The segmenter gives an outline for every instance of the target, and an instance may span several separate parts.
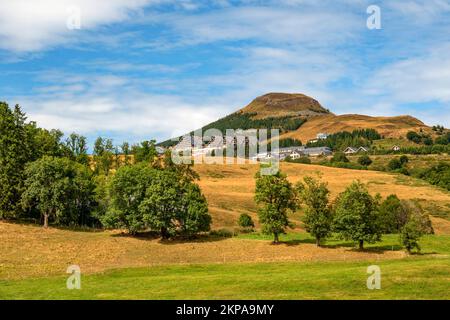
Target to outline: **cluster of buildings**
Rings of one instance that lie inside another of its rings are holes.
[[[307,148],[303,146],[298,146],[294,147],[280,148],[277,151],[271,152],[259,153],[252,158],[252,160],[261,161],[275,159],[282,161],[289,157],[294,160],[303,157],[311,157],[324,156],[328,156],[332,154],[332,150],[328,147],[319,147]]]
[[[295,160],[304,157],[310,157],[329,156],[333,154],[333,150],[327,146],[320,147],[290,146],[290,147],[280,148],[274,151],[262,152],[258,153],[255,155],[250,155],[250,159],[254,161],[268,161],[275,160],[282,161],[288,158]],[[193,157],[204,156],[210,156],[223,153],[227,146],[225,139],[221,142],[212,140],[208,143],[204,143],[200,138],[191,137],[191,139],[182,139],[177,145],[170,149],[181,151],[184,150],[189,150]],[[352,155],[369,152],[369,148],[361,146],[362,147],[356,147],[348,146],[343,152],[347,155]],[[310,140],[309,143],[313,143],[327,139],[329,135],[326,133],[318,133],[316,139]],[[158,154],[164,154],[165,149],[161,147],[157,147]],[[392,148],[393,151],[399,151],[400,147],[395,144]],[[244,143],[248,143],[247,139]],[[234,144],[238,144],[236,140]],[[200,139],[197,142],[196,139]]]
[[[261,152],[251,157],[252,160],[257,161],[265,161],[275,159],[282,161],[289,157],[294,160],[303,157],[308,157],[329,156],[333,154],[333,150],[328,147],[313,147],[309,148],[304,146],[291,146],[293,147],[280,148],[277,150],[270,152]],[[208,144],[204,144],[200,141],[196,144],[193,136],[192,139],[186,139],[181,141],[172,149],[179,150],[185,150],[190,149],[192,156],[209,156],[226,149],[225,139],[223,143],[214,143],[214,141]],[[353,147],[349,146],[344,151],[345,155],[350,155],[369,152],[369,149],[365,147]],[[309,143],[313,143],[327,139],[329,135],[326,133],[318,133],[316,139],[310,140]],[[400,147],[394,146],[392,149],[396,151],[400,150]],[[196,145],[199,147],[194,147]]]
[[[316,147],[308,148],[304,146],[291,146],[293,147],[280,148],[274,151],[264,152],[259,153],[251,157],[252,160],[257,161],[261,161],[275,159],[282,161],[289,157],[294,160],[303,157],[329,156],[334,152],[328,147]],[[183,139],[172,149],[177,150],[190,150],[192,156],[210,155],[216,152],[219,152],[227,148],[225,143],[215,143],[203,144],[202,141],[193,141],[196,137],[192,137],[192,139]],[[326,139],[328,135],[320,132],[317,136],[317,140]]]

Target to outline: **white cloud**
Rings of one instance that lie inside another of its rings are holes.
[[[313,45],[319,43],[324,44],[331,41],[335,45],[345,39],[349,39],[354,35],[353,31],[363,28],[364,15],[356,16],[352,12],[325,7],[319,10],[313,7],[292,8],[260,6],[260,7],[245,6],[243,7],[232,7],[203,13],[187,14],[165,14],[150,18],[173,29],[176,36],[174,45],[191,45],[221,41],[234,41],[254,39],[265,42],[276,43],[305,44]]]
[[[228,108],[225,104],[206,98],[194,101],[172,94],[157,94],[144,92],[134,85],[132,79],[108,74],[72,75],[54,71],[47,74],[38,76],[42,81],[59,84],[36,87],[30,96],[16,96],[9,100],[19,102],[26,112],[30,120],[36,121],[38,125],[50,129],[56,128],[68,133],[75,131],[88,136],[107,133],[135,142],[141,137],[164,139],[189,132],[217,119]]]
[[[223,106],[215,106],[207,104],[200,105],[187,103],[181,98],[171,96],[134,93],[121,100],[118,96],[101,97],[97,96],[68,97],[64,99],[56,98],[52,100],[46,99],[36,99],[28,100],[22,97],[21,102],[30,119],[37,121],[38,125],[47,128],[57,128],[67,133],[75,131],[87,135],[94,135],[98,133],[106,132],[123,137],[123,139],[132,141],[138,137],[163,139],[183,134],[217,119],[218,115],[217,110],[223,110]]]
[[[450,43],[429,50],[426,54],[385,65],[371,77],[366,85],[365,93],[373,95],[383,95],[397,103],[418,103],[436,101],[446,103],[450,103]]]
[[[421,24],[426,23],[432,23],[436,19],[444,15],[444,16],[450,12],[450,2],[446,0],[416,0],[414,1],[390,1],[386,3],[387,7],[396,11],[405,18],[409,19],[411,23]]]
[[[71,30],[67,28],[67,21],[72,14],[70,8],[75,7],[79,8],[81,15],[80,17],[82,30],[91,30],[97,26],[107,24],[124,21],[129,18],[131,14],[151,3],[160,2],[153,0],[53,0],[0,0],[0,48],[14,51],[25,52],[42,50],[50,46],[67,43],[79,34],[79,30]]]

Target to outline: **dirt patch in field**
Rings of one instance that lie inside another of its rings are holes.
[[[272,245],[270,241],[250,240],[234,238],[222,239],[213,239],[191,242],[176,242],[162,243],[157,239],[122,236],[119,232],[83,232],[53,229],[44,230],[42,227],[12,224],[0,222],[0,241],[2,245],[0,257],[0,279],[11,279],[52,275],[64,275],[68,266],[75,264],[80,266],[82,273],[100,272],[112,268],[153,266],[160,265],[214,263],[241,263],[295,261],[301,262],[310,261],[349,261],[364,260],[393,259],[405,257],[402,251],[369,252],[359,252],[347,247],[329,248],[319,248],[310,242]]]

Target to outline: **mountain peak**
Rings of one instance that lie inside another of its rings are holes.
[[[296,116],[307,117],[321,115],[330,114],[329,110],[325,109],[317,100],[303,94],[295,93],[269,93],[256,98],[247,106],[240,110],[240,112],[256,114],[255,118],[279,117],[290,116]]]

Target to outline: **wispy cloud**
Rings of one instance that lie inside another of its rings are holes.
[[[65,44],[73,40],[80,34],[76,30],[72,30],[67,27],[67,22],[74,13],[72,9],[79,8],[81,27],[88,30],[102,25],[124,21],[128,19],[140,9],[158,1],[152,0],[100,0],[96,1],[82,0],[16,0],[12,1],[2,0],[0,4],[0,48],[16,51],[37,51],[57,45]]]

